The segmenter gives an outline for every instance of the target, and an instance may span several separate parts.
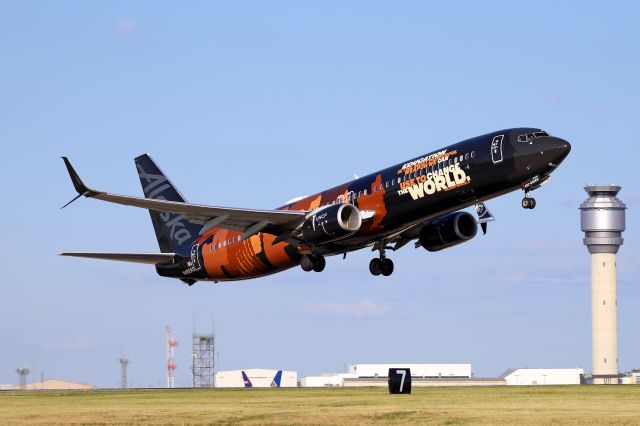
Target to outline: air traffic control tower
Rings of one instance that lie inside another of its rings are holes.
[[[618,370],[617,339],[617,272],[616,255],[623,242],[622,233],[625,229],[625,204],[616,197],[622,187],[615,185],[589,185],[584,188],[590,197],[580,205],[581,215],[581,228],[585,235],[583,242],[587,247],[591,256],[592,331],[592,384],[617,384],[619,376]]]

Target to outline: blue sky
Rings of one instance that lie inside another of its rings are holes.
[[[621,371],[639,367],[640,246],[637,229],[640,189],[637,174],[640,58],[637,2],[342,2],[142,2],[1,2],[0,9],[0,123],[3,243],[0,248],[4,263],[0,304],[0,383],[16,382],[15,367],[26,364],[34,374],[111,386],[118,385],[120,351],[131,358],[129,377],[134,386],[160,385],[164,379],[164,326],[172,325],[178,338],[176,384],[190,384],[190,333],[216,331],[221,369],[260,367],[298,370],[300,376],[344,369],[345,364],[357,362],[470,362],[477,376],[493,376],[510,367],[591,367],[589,258],[582,244],[577,206],[586,196],[581,187],[590,182],[615,182],[624,186],[620,196],[628,205],[626,241],[619,255],[619,354]],[[498,220],[490,225],[488,235],[435,255],[408,246],[392,255],[397,271],[387,280],[368,273],[369,251],[329,259],[325,273],[308,275],[298,268],[263,279],[222,285],[200,284],[190,287],[156,276],[152,267],[57,257],[60,251],[157,251],[157,245],[146,211],[83,199],[62,211],[58,209],[75,195],[59,155],[68,155],[89,185],[118,193],[141,195],[132,157],[149,152],[190,201],[233,207],[272,208],[295,196],[312,193],[460,140],[516,125],[540,127],[572,142],[573,152],[546,187],[535,193],[539,206],[532,212],[520,208],[521,193],[512,193],[487,204]]]

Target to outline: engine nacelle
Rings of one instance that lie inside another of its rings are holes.
[[[436,219],[424,225],[419,234],[419,241],[426,250],[433,252],[448,248],[469,240],[476,236],[477,230],[477,223],[474,216],[466,212],[454,212]]]
[[[323,207],[316,210],[306,219],[302,226],[302,238],[307,242],[320,244],[335,241],[350,236],[360,229],[362,222],[361,214],[358,208],[351,204],[335,204],[329,206]]]

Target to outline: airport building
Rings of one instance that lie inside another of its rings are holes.
[[[347,373],[326,373],[319,376],[309,376],[302,378],[301,383],[300,382],[301,387],[343,387],[345,379],[356,379],[359,377],[353,374]]]
[[[95,389],[95,386],[84,383],[80,383],[54,379],[47,379],[44,380],[16,385],[0,385],[0,390],[23,390],[27,391],[40,390],[86,390]]]
[[[509,369],[500,376],[506,381],[506,385],[523,385],[527,386],[534,385],[576,385],[581,384],[584,380],[584,372],[582,368],[547,368],[521,368],[517,369]]]
[[[357,364],[349,365],[348,372],[359,378],[366,378],[387,377],[390,368],[409,368],[411,372],[411,377],[436,378],[448,377],[453,378],[470,378],[472,374],[471,368],[471,364],[409,364],[397,363],[395,364]]]
[[[220,371],[215,374],[215,378],[214,387],[219,388],[233,388],[254,387],[297,387],[297,372],[280,370],[254,368],[252,369],[225,371]],[[280,371],[279,386],[275,383],[278,379],[276,377]]]
[[[481,378],[473,377],[471,368],[471,364],[409,364],[396,363],[392,364],[360,364],[350,365],[347,373],[327,374],[304,377],[301,381],[301,387],[388,387],[388,368],[411,368],[412,386],[417,387],[440,386],[493,386],[516,385],[570,385],[583,383],[584,377],[584,371],[580,368],[560,368],[540,369],[528,368],[510,369],[498,377]]]

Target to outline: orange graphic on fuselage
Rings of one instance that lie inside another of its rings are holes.
[[[294,246],[287,242],[272,244],[277,236],[262,232],[252,236],[245,240],[241,240],[242,232],[218,228],[214,228],[201,237],[197,243],[201,245],[203,264],[209,279],[222,281],[232,279],[253,278],[278,272],[298,265],[301,254],[311,252],[308,246]],[[355,193],[349,189],[353,182],[304,198],[282,207],[283,210],[312,211],[324,206],[336,203],[354,203],[359,209],[374,212],[373,218],[362,223],[362,228],[357,234],[375,232],[383,229],[382,222],[387,213],[384,201],[385,191],[382,175],[377,175],[369,188],[356,199]]]
[[[201,246],[204,267],[210,279],[217,280],[248,278],[258,277],[280,271],[289,268],[298,264],[298,260],[286,253],[286,248],[290,244],[283,242],[273,245],[276,236],[264,233],[259,233],[241,241],[242,232],[215,228],[202,237],[200,241],[211,241]]]
[[[358,198],[357,202],[359,210],[367,210],[374,211],[375,213],[371,221],[363,223],[363,228],[371,232],[380,230],[383,228],[381,224],[387,213],[386,207],[384,201],[384,196],[386,192],[382,182],[382,175],[377,175],[375,181],[370,185],[369,193]]]

